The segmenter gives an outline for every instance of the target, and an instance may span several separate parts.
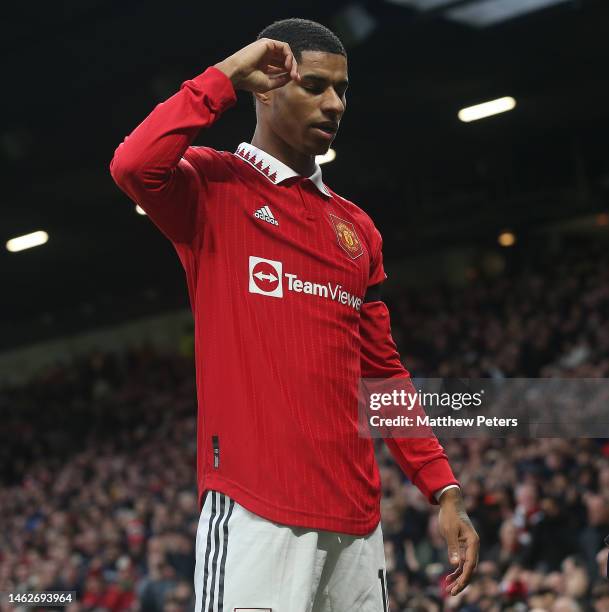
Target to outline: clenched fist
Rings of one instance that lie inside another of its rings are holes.
[[[263,93],[280,87],[288,83],[292,79],[296,81],[300,80],[297,63],[291,50],[287,43],[266,38],[261,38],[241,49],[221,62],[213,66],[225,73],[232,83],[234,88],[254,92]]]

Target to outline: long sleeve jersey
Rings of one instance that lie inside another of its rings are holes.
[[[380,521],[380,482],[372,439],[358,435],[358,384],[360,377],[408,377],[391,338],[387,307],[380,301],[363,303],[367,288],[385,280],[381,236],[366,212],[324,185],[318,163],[312,176],[302,177],[278,159],[245,141],[233,153],[191,144],[201,129],[211,126],[237,99],[230,78],[212,65],[201,74],[183,83],[178,92],[157,106],[116,149],[109,168],[115,183],[141,208],[172,243],[184,268],[195,326],[195,353],[198,410],[197,427],[197,478],[200,508],[205,490],[222,491],[254,513],[278,523],[359,535],[370,533]],[[401,467],[432,503],[437,503],[433,492],[456,482],[443,449],[435,438],[387,439],[387,444]]]

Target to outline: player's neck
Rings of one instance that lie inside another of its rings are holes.
[[[270,130],[266,129],[262,129],[257,125],[251,144],[279,160],[299,174],[306,177],[310,176],[315,171],[315,161],[313,156],[300,153],[291,147],[284,141],[280,139]]]

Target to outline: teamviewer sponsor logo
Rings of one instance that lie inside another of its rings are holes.
[[[289,291],[314,295],[333,300],[345,305],[350,306],[359,312],[362,302],[361,298],[353,295],[344,289],[340,285],[329,282],[324,284],[301,280],[295,274],[285,273],[288,285],[287,287]]]
[[[283,276],[286,280],[285,287],[286,291],[316,296],[335,301],[359,311],[363,302],[362,298],[351,294],[340,285],[331,282],[321,283],[301,279],[295,274],[283,271],[282,262],[251,256],[249,260],[249,292],[274,297],[283,297]]]
[[[283,297],[282,272],[282,263],[277,261],[269,260],[260,257],[250,256],[249,261],[249,292],[279,298]]]

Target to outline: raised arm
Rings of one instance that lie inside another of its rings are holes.
[[[173,242],[190,243],[204,222],[204,215],[200,208],[200,203],[208,187],[205,171],[205,163],[213,163],[210,157],[187,150],[201,129],[212,125],[225,110],[236,103],[236,89],[264,92],[284,85],[292,78],[297,78],[297,64],[287,43],[262,38],[247,46],[221,62],[209,67],[200,75],[183,83],[178,92],[164,102],[158,104],[148,116],[118,146],[110,163],[110,172],[117,185],[146,212],[158,228]]]
[[[110,163],[110,172],[116,184],[145,211],[158,228],[173,242],[190,243],[203,220],[198,205],[200,196],[207,187],[205,177],[193,163],[193,156],[188,161],[184,156],[189,146],[202,128],[211,126],[224,110],[235,104],[236,94],[230,79],[216,67],[211,66],[198,76],[181,84],[179,91],[164,102],[158,104],[153,110],[124,140],[117,148]]]

